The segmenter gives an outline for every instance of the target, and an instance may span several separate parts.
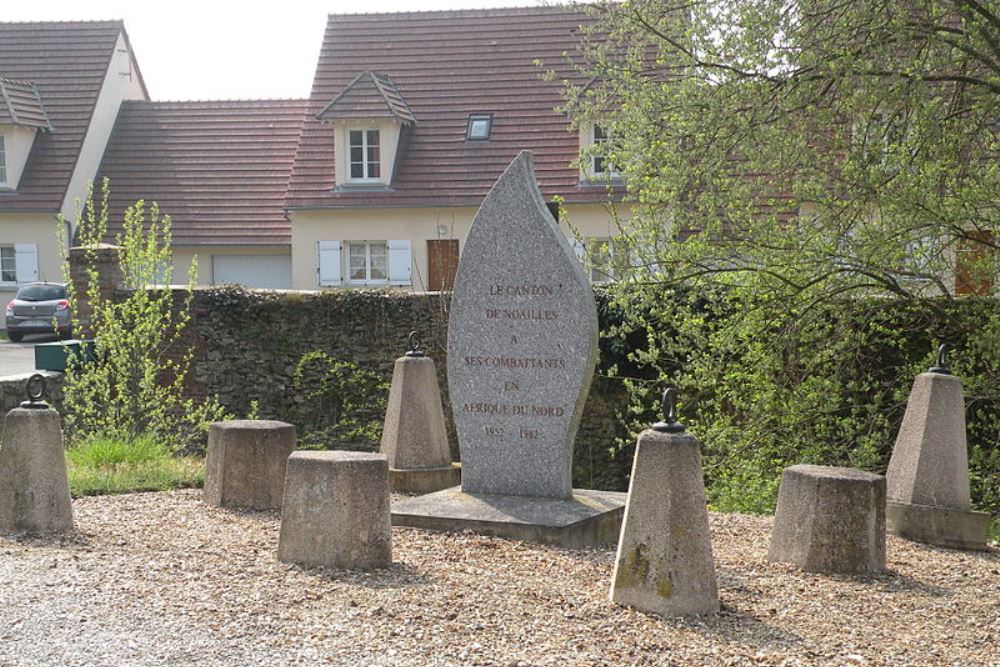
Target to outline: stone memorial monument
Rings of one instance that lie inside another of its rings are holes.
[[[941,345],[937,365],[916,377],[886,474],[887,482],[886,522],[888,532],[916,541],[953,548],[985,550],[989,514],[971,510],[964,395],[960,379],[950,373],[946,363],[947,345]]]
[[[664,616],[714,613],[720,610],[700,456],[700,443],[677,421],[673,390],[668,388],[663,397],[664,421],[658,422],[639,436],[634,459],[627,505],[619,542],[610,595],[613,602]]]
[[[410,349],[404,356],[396,359],[389,394],[380,451],[388,460],[391,487],[393,491],[408,493],[427,493],[455,486],[460,482],[461,468],[451,462],[444,416],[435,365],[432,359],[424,354],[417,331],[409,334]]]
[[[0,449],[0,534],[17,533],[60,533],[74,531],[74,522],[59,414],[42,400],[45,392],[44,376],[35,374],[28,381],[29,400],[9,412],[5,418],[2,445]]]
[[[396,504],[393,514],[394,524],[435,529],[471,529],[509,537],[574,546],[612,540],[618,533],[625,494],[572,489],[572,463],[574,443],[597,358],[598,321],[592,290],[582,266],[546,206],[534,178],[531,155],[527,150],[516,157],[488,194],[475,218],[459,264],[449,318],[448,341],[448,382],[462,459],[462,486]]]

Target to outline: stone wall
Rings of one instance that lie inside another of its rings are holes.
[[[189,376],[189,394],[195,397],[214,395],[236,416],[246,416],[256,400],[260,417],[290,420],[303,396],[292,388],[292,378],[299,359],[306,353],[319,350],[391,378],[394,360],[406,351],[409,331],[416,330],[421,333],[426,351],[436,363],[454,457],[458,458],[446,381],[446,343],[448,299],[442,295],[379,291],[333,290],[318,292],[247,291],[236,287],[197,288],[192,305],[192,320],[183,338],[196,349]],[[623,433],[614,412],[626,399],[621,387],[606,378],[595,378],[575,446],[574,483],[582,487],[622,490],[626,482],[630,458],[627,449],[612,459],[615,439]]]

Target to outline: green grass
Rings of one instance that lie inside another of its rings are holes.
[[[99,437],[73,446],[67,452],[67,468],[71,493],[74,497],[145,491],[161,491],[178,488],[200,487],[204,480],[204,459],[200,457],[174,457],[169,449],[153,439],[141,438],[127,444],[113,438]]]

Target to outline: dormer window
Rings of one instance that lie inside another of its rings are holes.
[[[381,178],[380,133],[379,129],[350,129],[349,134],[350,166],[350,177],[352,181],[377,180]]]
[[[316,117],[331,124],[333,129],[335,163],[333,167],[335,188],[367,190],[390,187],[400,159],[399,151],[405,146],[406,129],[416,124],[416,120],[398,88],[388,75],[367,70],[360,73],[319,112]]]
[[[491,134],[492,118],[492,114],[471,114],[469,117],[467,131],[467,140],[472,141],[479,141],[488,140]]]
[[[618,171],[608,157],[612,140],[612,134],[610,129],[606,126],[594,123],[593,128],[593,139],[594,153],[591,157],[592,169],[592,173],[596,176],[608,176],[613,177],[618,176]]]

